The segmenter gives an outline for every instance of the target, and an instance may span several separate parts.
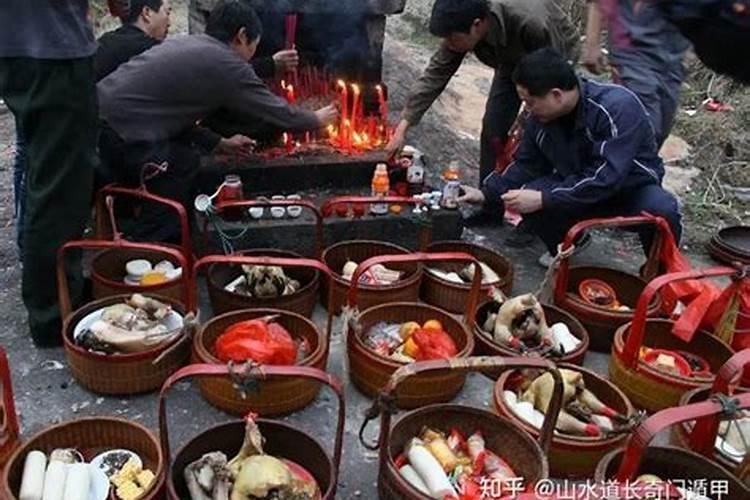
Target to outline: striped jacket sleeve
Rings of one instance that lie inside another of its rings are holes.
[[[601,103],[589,98],[589,103],[595,111],[594,117],[588,125],[594,137],[604,139],[593,142],[590,163],[583,168],[580,173],[567,176],[558,183],[542,192],[544,209],[574,210],[598,203],[610,197],[621,188],[623,182],[635,164],[637,154],[644,141],[649,140],[650,125],[646,114],[641,112],[641,107],[634,96],[626,95],[613,102]]]

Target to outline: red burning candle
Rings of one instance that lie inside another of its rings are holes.
[[[353,94],[353,100],[351,116],[351,130],[353,133],[357,131],[357,119],[361,104],[361,96],[359,86],[353,83],[351,86]]]
[[[284,132],[283,135],[283,140],[286,150],[287,153],[289,154],[293,153],[294,150],[294,146],[291,134]]]
[[[308,144],[311,142],[311,136],[309,131],[306,131],[305,134],[305,143]]]
[[[290,84],[286,87],[287,99],[290,104],[294,104],[296,102],[294,86]]]
[[[385,140],[388,140],[388,107],[387,103],[385,99],[384,90],[381,85],[377,85],[376,89],[378,96],[379,107],[383,129],[384,130]]]
[[[346,130],[346,124],[348,121],[348,91],[346,83],[342,80],[337,80],[337,86],[341,93],[341,117],[340,134],[342,138],[342,146],[345,146]]]

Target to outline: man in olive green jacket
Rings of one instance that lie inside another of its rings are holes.
[[[488,98],[482,127],[480,162],[480,182],[494,170],[497,156],[518,113],[520,102],[510,76],[518,61],[526,54],[543,47],[551,46],[569,59],[575,59],[577,42],[576,30],[556,0],[435,0],[430,23],[430,32],[443,40],[409,97],[401,119],[387,148],[389,153],[394,154],[404,145],[407,129],[417,124],[457,71],[467,53],[473,51],[480,61],[496,70]]]

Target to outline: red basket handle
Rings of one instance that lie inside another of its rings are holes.
[[[6,448],[10,450],[14,447],[19,438],[19,428],[13,393],[12,383],[8,358],[4,349],[0,346],[0,390],[2,397],[0,411],[0,451]],[[0,460],[0,471],[5,463]],[[8,457],[9,453],[4,456]]]
[[[718,394],[729,395],[729,388],[743,373],[746,366],[750,366],[750,348],[749,348],[736,353],[725,362],[717,373],[710,391],[710,396]],[[708,457],[712,457],[715,443],[716,436],[718,432],[719,423],[717,419],[711,419],[705,418],[697,421],[689,437],[689,447],[696,452],[701,453]]]
[[[648,214],[644,212],[643,215],[626,217],[599,218],[586,220],[577,223],[568,231],[561,247],[561,252],[566,252],[573,246],[575,241],[584,231],[600,227],[629,227],[647,224],[656,226],[657,232],[644,269],[644,276],[651,278],[657,275],[658,269],[659,257],[665,234],[672,231],[665,219]],[[555,289],[555,303],[563,303],[567,292],[570,275],[570,259],[562,259],[559,265]]]
[[[87,249],[91,250],[104,249],[144,250],[162,253],[176,260],[183,271],[179,281],[183,281],[183,302],[187,311],[194,311],[196,305],[191,300],[191,293],[192,287],[191,274],[187,259],[183,253],[171,247],[150,243],[138,243],[119,239],[114,241],[106,240],[88,240],[70,241],[61,246],[57,253],[57,278],[59,305],[63,320],[72,313],[72,306],[69,292],[68,281],[65,269],[65,257],[67,252],[74,249]]]
[[[649,305],[658,291],[668,284],[680,281],[734,275],[738,273],[737,269],[726,267],[714,267],[668,274],[660,276],[648,283],[639,297],[632,322],[629,331],[622,354],[614,353],[620,356],[624,364],[634,370],[638,365],[640,349],[644,339],[646,323]]]
[[[705,401],[684,406],[669,408],[661,411],[648,418],[637,428],[629,439],[624,452],[623,458],[615,479],[620,482],[633,480],[638,472],[643,455],[650,442],[661,431],[673,425],[703,417],[712,417],[711,420],[718,421],[718,415],[725,411],[724,403],[714,400]],[[737,409],[745,409],[750,407],[750,392],[732,397],[737,403]]]
[[[377,264],[410,263],[442,262],[449,261],[455,261],[473,263],[476,271],[474,275],[464,315],[464,321],[467,326],[471,327],[473,319],[472,315],[476,308],[481,290],[482,277],[480,267],[477,259],[468,253],[456,252],[438,252],[434,253],[424,252],[416,252],[411,254],[395,255],[386,255],[371,257],[358,265],[352,276],[348,296],[348,305],[352,308],[356,307],[360,276],[370,268]]]
[[[185,269],[189,271],[192,265],[193,255],[191,235],[187,210],[182,204],[174,200],[150,193],[145,187],[137,188],[130,188],[115,184],[109,184],[98,191],[96,200],[97,204],[96,217],[96,234],[98,239],[106,239],[107,218],[103,214],[111,213],[110,221],[115,219],[107,202],[108,197],[115,199],[119,197],[150,201],[164,205],[175,211],[179,219],[182,250],[189,264]],[[114,235],[116,239],[118,235]]]
[[[337,478],[341,460],[346,409],[343,387],[339,379],[331,374],[311,367],[295,366],[258,366],[244,365],[251,367],[238,375],[256,380],[262,380],[269,377],[305,378],[317,381],[327,385],[334,391],[338,399],[338,415],[333,453],[334,467],[334,477]],[[194,364],[182,368],[173,374],[164,382],[159,395],[158,403],[160,439],[163,455],[168,468],[170,467],[171,459],[166,408],[166,397],[170,388],[181,380],[195,376],[206,377],[229,377],[235,374],[230,367],[224,365],[208,364]]]
[[[228,210],[255,207],[281,207],[298,206],[303,207],[311,212],[314,216],[316,221],[315,248],[315,256],[320,257],[323,250],[323,241],[324,237],[323,224],[323,217],[320,211],[315,204],[308,200],[276,200],[259,198],[250,200],[238,200],[220,201],[214,206],[215,214],[221,217],[222,213]]]
[[[320,261],[312,259],[302,258],[286,258],[262,256],[222,255],[212,255],[201,258],[195,265],[194,270],[194,275],[197,279],[198,274],[203,267],[213,264],[227,264],[277,266],[282,267],[308,268],[318,270],[328,278],[330,285],[328,288],[328,304],[326,333],[328,341],[330,340],[333,320],[333,308],[332,310],[333,298],[332,273],[330,269]],[[197,304],[197,287],[193,287],[193,299]]]
[[[553,437],[555,426],[562,406],[563,388],[562,378],[555,364],[548,360],[542,358],[520,357],[496,357],[478,356],[480,357],[457,358],[415,362],[403,366],[394,372],[386,386],[382,389],[373,405],[368,411],[359,433],[360,442],[366,447],[372,450],[379,449],[387,449],[391,423],[391,416],[395,411],[397,400],[396,389],[403,381],[412,376],[438,370],[460,371],[464,373],[480,371],[485,369],[494,368],[518,369],[529,368],[544,369],[552,374],[554,381],[554,389],[551,401],[540,434],[539,443],[545,455],[547,454]],[[374,419],[381,415],[381,422],[378,441],[376,445],[368,444],[364,438],[364,432],[369,422]]]
[[[331,198],[325,201],[321,207],[321,214],[326,218],[332,216],[335,212],[335,207],[341,205],[367,205],[379,203],[388,203],[419,206],[425,204],[424,200],[415,197],[407,196],[387,196],[383,197],[365,196],[341,196]],[[432,228],[430,222],[420,224],[419,247],[420,251],[425,251],[432,238]]]

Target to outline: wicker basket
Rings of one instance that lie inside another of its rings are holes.
[[[19,440],[19,427],[15,408],[12,385],[8,360],[5,350],[0,347],[0,472],[12,453],[20,443]]]
[[[95,301],[88,304],[66,317],[63,328],[64,334],[63,341],[66,358],[73,376],[82,386],[95,393],[113,395],[128,395],[149,392],[158,389],[167,377],[188,361],[190,354],[190,343],[184,335],[169,342],[144,352],[132,354],[110,355],[92,352],[75,344],[73,337],[76,324],[89,314],[105,307],[124,302],[131,295],[121,295]],[[147,296],[159,300],[172,306],[173,310],[185,316],[185,310],[182,304],[169,298],[148,294]]]
[[[730,268],[713,268],[702,270],[664,275],[651,282],[639,299],[633,322],[623,326],[617,331],[609,363],[609,377],[629,398],[636,407],[643,408],[652,412],[678,405],[685,392],[712,382],[714,377],[692,377],[666,373],[656,369],[639,359],[642,346],[673,351],[682,351],[704,357],[714,375],[732,355],[731,347],[718,338],[704,331],[698,330],[688,343],[672,334],[673,321],[664,319],[647,319],[646,307],[660,288],[670,283],[683,280],[732,275],[737,271]]]
[[[488,248],[474,244],[461,241],[442,241],[430,244],[427,248],[427,252],[462,252],[473,256],[479,261],[484,262],[500,276],[500,281],[491,285],[483,285],[480,297],[481,302],[489,300],[487,293],[494,287],[501,289],[508,296],[512,290],[514,273],[512,264],[508,258]],[[462,313],[471,288],[469,284],[456,284],[443,279],[435,275],[428,270],[424,270],[421,291],[421,298],[427,303],[445,310],[451,313]],[[439,266],[448,272],[459,271],[466,265],[452,263]]]
[[[402,323],[412,321],[422,324],[431,319],[438,320],[455,343],[458,351],[456,358],[464,358],[470,356],[474,348],[474,340],[469,326],[470,320],[469,313],[476,303],[480,284],[480,276],[476,274],[471,295],[466,305],[466,313],[463,324],[449,314],[435,307],[413,302],[388,303],[368,308],[363,313],[356,313],[347,337],[347,352],[349,364],[349,376],[354,385],[367,396],[374,397],[386,384],[393,373],[404,364],[375,353],[365,345],[362,335],[379,322]],[[398,401],[402,408],[414,408],[434,403],[450,401],[461,390],[465,381],[465,375],[459,372],[434,372],[428,376],[412,378],[399,388]],[[348,300],[350,308],[357,309],[358,299],[358,277],[370,267],[379,264],[460,261],[477,263],[471,255],[458,253],[415,253],[407,255],[375,257],[362,262],[354,273]]]
[[[248,392],[245,399],[238,394],[231,380],[224,378],[204,378],[199,383],[202,396],[214,406],[234,415],[243,416],[252,411],[262,416],[287,414],[305,407],[316,398],[320,388],[319,384],[309,380],[297,378],[269,379],[259,383],[256,389]],[[239,322],[271,315],[279,315],[277,321],[297,340],[306,342],[310,347],[310,352],[298,365],[325,370],[327,361],[328,345],[327,339],[310,320],[298,314],[274,309],[250,309],[226,313],[216,317],[203,324],[194,338],[193,348],[195,361],[199,363],[222,364],[214,353],[214,345],[218,337],[230,326]]]
[[[541,359],[523,358],[478,358],[431,361],[416,363],[403,367],[395,372],[375,403],[369,411],[360,431],[362,445],[370,449],[379,449],[379,465],[378,484],[379,498],[383,500],[430,499],[414,488],[401,476],[395,462],[409,440],[418,435],[425,426],[446,432],[455,427],[467,437],[477,430],[482,432],[487,448],[498,453],[524,481],[528,488],[548,477],[548,467],[546,455],[553,432],[553,427],[561,406],[562,396],[562,383],[558,372],[550,362]],[[392,401],[398,402],[398,386],[412,376],[423,376],[432,371],[454,370],[465,374],[469,371],[531,367],[551,370],[556,382],[555,390],[539,444],[510,420],[480,409],[456,405],[440,404],[428,406],[408,412],[391,427]],[[368,421],[381,416],[380,433],[376,444],[369,443],[363,438]]]
[[[336,315],[346,302],[346,295],[351,283],[344,279],[340,274],[345,263],[350,260],[359,264],[372,257],[384,255],[401,255],[410,253],[407,249],[390,243],[375,241],[356,240],[341,242],[329,247],[323,252],[322,260],[333,272],[333,306],[329,307]],[[400,264],[393,264],[392,268],[406,273],[403,279],[393,284],[376,286],[368,285],[360,285],[361,291],[361,297],[358,304],[361,310],[383,303],[393,302],[416,301],[419,296],[419,288],[422,275],[422,268],[418,263],[411,262]],[[327,307],[328,284],[324,284],[324,303]]]
[[[589,345],[589,336],[583,325],[570,314],[555,306],[542,304],[548,326],[560,322],[568,326],[570,333],[581,341],[578,347],[573,351],[565,354],[555,361],[582,365]],[[475,340],[475,354],[491,356],[518,356],[518,352],[512,349],[498,344],[493,340],[491,335],[484,331],[482,327],[489,313],[496,313],[499,308],[498,304],[494,302],[482,304],[478,309],[474,316],[473,328]],[[496,379],[500,376],[499,372],[484,373],[491,378]],[[550,357],[549,353],[545,353],[545,357]]]
[[[138,293],[152,293],[179,301],[184,301],[187,285],[185,280],[179,279],[171,280],[161,284],[148,286],[130,285],[123,282],[126,275],[125,267],[127,262],[137,259],[146,259],[154,265],[163,260],[169,261],[177,268],[182,264],[168,254],[154,250],[138,250],[125,247],[123,248],[109,249],[98,253],[92,260],[91,278],[94,298],[100,299],[118,295]],[[190,269],[183,268],[184,273],[190,274]],[[174,247],[177,251],[180,248]]]
[[[613,480],[624,486],[642,474],[653,474],[665,481],[681,481],[683,485],[696,486],[697,480],[709,485],[713,481],[719,481],[728,485],[729,492],[720,497],[730,500],[744,500],[750,497],[750,490],[723,467],[694,452],[674,447],[648,447],[650,441],[660,432],[673,425],[703,417],[716,418],[723,408],[719,402],[707,401],[683,407],[664,410],[650,417],[637,429],[625,448],[613,451],[606,455],[597,466],[595,474],[595,481],[602,483]],[[743,394],[739,399],[740,407],[750,407],[750,394]],[[666,492],[658,492],[652,489],[653,495],[661,494],[662,499]]]
[[[716,439],[715,434],[718,429],[712,429],[709,437],[703,436],[703,430],[695,426],[695,422],[683,422],[671,428],[671,443],[689,450],[695,448],[697,452],[701,452],[700,447],[706,444],[699,442],[705,440],[708,448],[706,455],[732,472],[747,484],[750,476],[742,477],[746,471],[741,469],[741,464],[733,460],[727,455],[716,448],[715,443]],[[720,369],[712,386],[705,386],[686,392],[681,399],[680,406],[684,406],[703,401],[720,394],[731,396],[737,391],[746,392],[746,389],[733,387],[733,381],[741,377],[743,370],[750,362],[750,349],[746,349],[735,354]]]
[[[548,455],[551,475],[556,478],[585,479],[592,477],[598,463],[606,453],[623,445],[627,438],[626,434],[610,437],[585,437],[557,433],[553,436]],[[602,402],[622,415],[630,416],[634,414],[634,410],[627,398],[615,385],[591,371],[575,365],[559,363],[557,367],[582,372],[586,388],[592,391]],[[538,437],[541,432],[520,418],[515,413],[506,403],[503,393],[506,389],[514,392],[520,382],[518,371],[507,371],[501,375],[494,388],[494,402],[495,410],[534,437]]]
[[[166,463],[157,439],[152,432],[141,425],[131,421],[109,417],[83,418],[52,426],[35,435],[20,446],[11,457],[3,473],[0,489],[0,498],[8,500],[17,500],[26,455],[33,450],[38,450],[48,454],[58,448],[74,448],[81,452],[87,461],[100,453],[114,449],[128,449],[139,455],[143,462],[144,467],[154,472],[156,479],[153,486],[138,500],[155,500],[163,498],[166,469]]]
[[[646,281],[640,277],[606,267],[590,266],[582,266],[570,267],[570,259],[562,259],[557,273],[554,292],[554,304],[577,318],[585,327],[590,337],[590,347],[592,351],[609,353],[616,330],[633,319],[634,310],[639,297],[646,285]],[[570,229],[563,244],[563,252],[572,247],[574,241],[587,230],[599,227],[626,227],[652,225],[656,226],[656,236],[642,274],[647,277],[653,277],[658,269],[660,250],[666,234],[670,231],[668,224],[661,218],[646,215],[635,217],[623,217],[587,220],[577,224]],[[604,281],[613,288],[620,303],[629,307],[631,311],[618,311],[592,305],[579,296],[579,286],[584,280],[593,278]],[[657,294],[649,305],[648,310],[649,317],[657,317],[662,306],[661,299]]]
[[[271,298],[253,298],[225,290],[225,286],[237,278],[241,274],[240,266],[214,263],[207,269],[207,287],[212,308],[215,315],[238,310],[246,309],[251,307],[283,310],[297,313],[309,318],[311,318],[317,303],[320,285],[320,272],[315,269],[301,267],[289,268],[284,269],[286,275],[300,282],[300,289],[291,295]],[[256,249],[239,252],[238,256],[302,259],[300,255],[293,252],[269,249]]]
[[[226,423],[210,428],[193,438],[178,451],[172,463],[169,459],[170,453],[166,406],[166,395],[170,387],[182,379],[193,376],[227,379],[241,377],[247,381],[267,378],[302,378],[316,385],[325,384],[333,389],[338,399],[339,406],[335,440],[332,453],[328,454],[318,439],[288,424],[259,418],[257,423],[264,438],[264,449],[268,454],[290,460],[306,469],[315,478],[322,493],[322,500],[331,500],[335,499],[344,432],[345,404],[341,383],[333,376],[312,368],[298,367],[254,367],[251,371],[238,374],[232,373],[224,365],[190,365],[177,373],[164,384],[159,400],[159,420],[162,448],[169,464],[167,476],[167,497],[171,500],[183,500],[189,497],[183,477],[185,467],[208,452],[221,451],[231,458],[239,451],[245,431],[244,421]]]

